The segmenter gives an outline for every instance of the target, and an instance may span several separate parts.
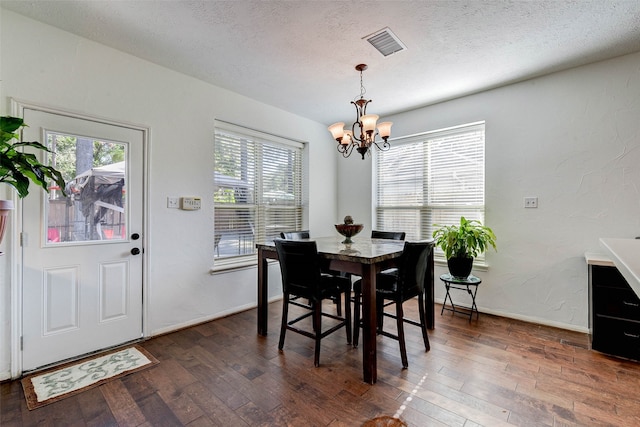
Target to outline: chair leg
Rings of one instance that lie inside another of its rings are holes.
[[[314,359],[314,363],[315,367],[319,366],[320,347],[322,331],[321,323],[322,311],[322,301],[317,301],[313,303],[314,308],[313,311],[313,324],[315,343]]]
[[[401,355],[402,365],[404,369],[408,368],[408,361],[406,349],[406,345],[404,331],[404,323],[403,306],[401,300],[396,300],[396,310],[398,339],[400,348]]]
[[[383,331],[384,315],[384,298],[377,298],[376,301],[376,314],[377,328],[377,332],[378,334],[382,332]]]
[[[338,316],[342,316],[341,302],[341,298],[339,294],[335,299],[334,302],[334,303],[336,306],[336,312]]]
[[[351,324],[352,318],[350,298],[350,292],[351,291],[347,290],[344,295],[345,305],[345,318],[347,341],[348,344],[351,344],[352,340],[352,322]],[[342,294],[339,295],[340,299]]]
[[[425,346],[425,351],[430,351],[430,345],[427,328],[426,317],[424,302],[424,295],[420,294],[418,297],[419,310],[420,322],[420,326],[422,331],[423,339]]]
[[[285,335],[287,327],[288,317],[288,311],[290,298],[289,294],[285,293],[283,301],[282,317],[281,324],[281,328],[278,349],[282,350],[284,345]]]
[[[358,346],[360,327],[361,305],[361,294],[357,291],[354,295],[354,318],[353,337],[353,341],[352,343],[354,347]]]

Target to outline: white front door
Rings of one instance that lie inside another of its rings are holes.
[[[144,135],[141,130],[25,108],[24,120],[28,127],[23,130],[23,141],[39,141],[55,150],[55,156],[36,153],[42,163],[46,160],[64,173],[69,197],[63,197],[58,189],[51,189],[49,195],[33,184],[28,195],[23,201],[22,242],[22,346],[22,370],[26,371],[141,338],[142,334],[143,194],[143,157]]]

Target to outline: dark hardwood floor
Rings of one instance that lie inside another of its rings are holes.
[[[140,344],[161,361],[159,365],[32,411],[27,410],[20,381],[1,383],[1,423],[2,427],[39,425],[80,426],[359,426],[368,419],[383,415],[397,415],[410,426],[640,426],[640,364],[610,357],[588,350],[588,337],[582,334],[481,314],[478,321],[449,313],[436,316],[436,329],[430,332],[431,351],[425,354],[419,328],[407,325],[409,368],[402,371],[398,343],[386,337],[378,337],[378,382],[373,386],[362,383],[361,350],[347,346],[343,329],[322,340],[320,368],[313,366],[313,341],[295,333],[287,333],[284,351],[280,353],[277,348],[281,303],[272,303],[270,307],[269,337],[256,335],[256,309],[148,340]],[[407,311],[415,315],[417,303],[411,301],[405,304]]]

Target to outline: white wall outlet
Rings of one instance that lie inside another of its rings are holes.
[[[167,208],[173,208],[177,209],[179,206],[179,201],[178,197],[167,197]]]
[[[180,200],[180,208],[183,210],[199,210],[201,207],[201,198],[197,197],[181,197]]]
[[[527,208],[537,208],[538,206],[538,198],[536,197],[525,197],[524,200],[524,207]]]

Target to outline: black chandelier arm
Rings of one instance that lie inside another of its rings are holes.
[[[355,101],[351,101],[351,103],[355,106],[356,112],[356,116],[358,122],[360,118],[360,117],[364,115],[366,115],[366,111],[367,105],[373,100],[367,100],[361,97],[361,98]]]
[[[346,158],[350,156],[352,151],[353,151],[354,146],[358,146],[352,142],[353,143],[347,144],[342,144],[338,141],[337,150]]]
[[[355,122],[352,128],[352,139],[362,144],[363,143],[368,146],[373,143],[379,147],[375,140],[379,133],[376,131],[364,131],[360,122]],[[360,137],[356,137],[355,127],[357,123],[361,131],[359,131]],[[389,145],[385,140],[383,145]]]
[[[356,114],[357,122],[359,122],[359,117],[361,117],[361,113],[359,105],[356,101],[351,101],[351,104],[353,104],[356,110]]]
[[[374,140],[372,140],[372,143],[381,151],[387,151],[389,150],[391,146],[389,142],[385,139],[381,145],[377,142]]]
[[[379,141],[377,142],[373,139],[368,139],[363,143],[359,143],[354,140],[348,144],[343,144],[338,141],[337,147],[337,151],[341,153],[344,158],[349,158],[355,148],[359,152],[364,160],[365,154],[370,155],[371,151],[370,150],[371,145],[375,145],[379,151],[388,151],[391,146],[389,142],[385,139],[381,142]],[[377,136],[377,132],[373,137]]]
[[[356,121],[352,127],[352,133],[351,142],[348,144],[342,144],[342,139],[337,141],[337,150],[346,158],[350,156],[354,148],[358,148],[358,152],[361,154],[363,159],[371,145],[375,145],[380,151],[385,151],[389,150],[391,146],[386,137],[381,141],[375,141],[379,134],[377,131],[368,133],[362,132],[362,127]],[[355,128],[356,124],[360,126],[360,137],[356,136]]]
[[[351,134],[352,139],[359,142],[363,142],[367,140],[366,139],[365,133],[363,130],[362,123],[359,121],[357,121],[353,123],[352,128],[352,136]],[[359,130],[356,134],[356,126],[358,126]]]

